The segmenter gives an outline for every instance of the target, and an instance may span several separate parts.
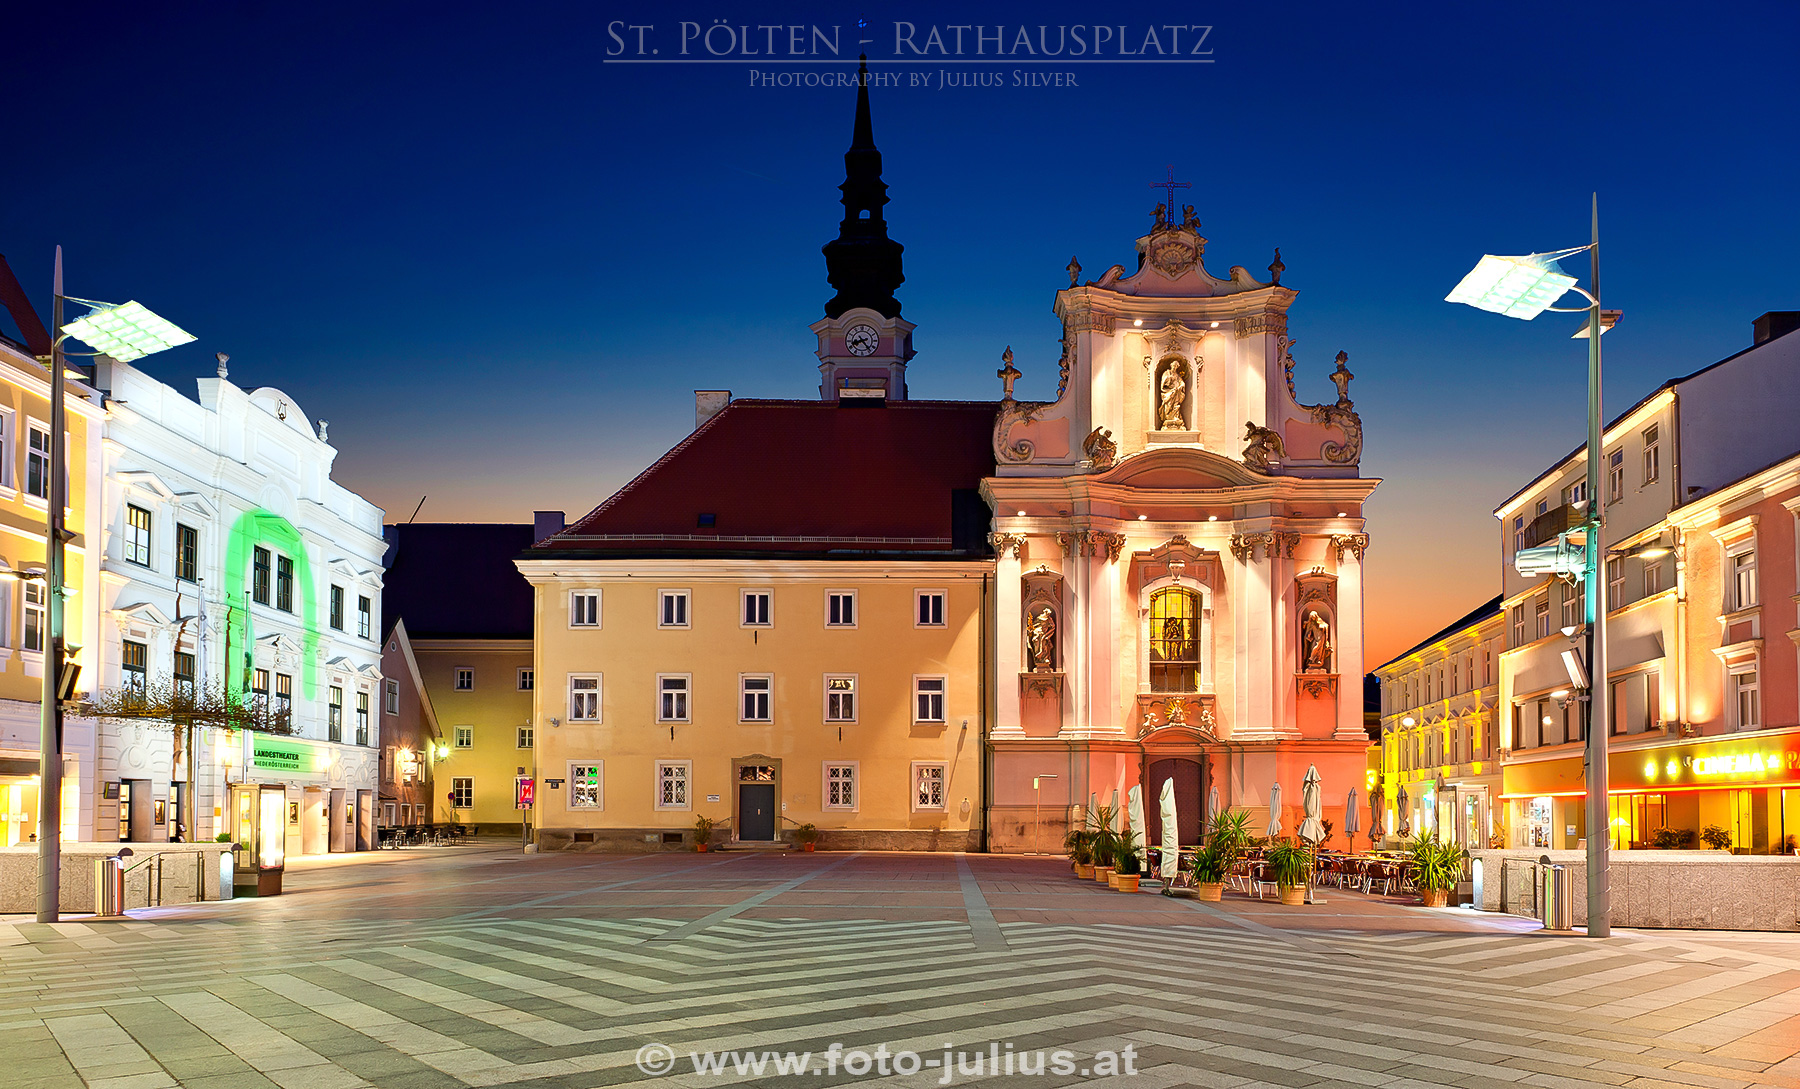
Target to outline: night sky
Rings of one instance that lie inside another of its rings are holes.
[[[1367,434],[1362,471],[1385,479],[1370,505],[1369,664],[1373,666],[1496,592],[1500,551],[1491,508],[1582,439],[1585,352],[1567,315],[1521,323],[1441,301],[1481,253],[1528,253],[1585,243],[1590,192],[1600,191],[1607,305],[1626,311],[1607,347],[1609,413],[1660,384],[1748,346],[1755,315],[1799,307],[1795,45],[1800,35],[1796,4],[1420,6],[1396,13],[1361,5],[980,5],[983,25],[1038,28],[1125,19],[1134,50],[1147,23],[1211,24],[1209,64],[890,64],[897,18],[925,31],[971,19],[970,5],[372,3],[10,6],[1,76],[10,162],[0,183],[0,250],[47,310],[52,246],[65,245],[70,294],[150,305],[200,338],[147,366],[188,394],[222,349],[239,385],[278,385],[331,427],[339,480],[404,519],[427,494],[422,520],[527,520],[535,507],[585,512],[690,429],[694,388],[785,398],[817,395],[811,323],[830,294],[819,247],[835,234],[853,90],[751,87],[751,72],[850,72],[862,15],[875,71],[905,72],[901,87],[874,91],[875,134],[886,159],[891,233],[907,247],[904,316],[918,325],[909,383],[914,397],[996,398],[999,352],[1014,347],[1027,399],[1054,395],[1059,328],[1049,309],[1072,253],[1092,276],[1132,258],[1167,163],[1190,183],[1215,275],[1241,263],[1259,276],[1281,246],[1303,402],[1328,399],[1331,358],[1346,349]],[[679,56],[680,22],[839,26],[845,63],[608,64],[609,23],[653,24],[649,45]],[[1073,72],[1076,87],[1013,87],[1014,72]],[[1003,84],[940,90],[943,69]]]

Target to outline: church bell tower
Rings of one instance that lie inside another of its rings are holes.
[[[840,187],[844,212],[837,237],[822,247],[829,281],[837,293],[825,304],[825,317],[810,327],[818,339],[822,399],[829,401],[848,400],[881,401],[906,399],[905,366],[914,354],[910,339],[914,326],[902,319],[895,292],[903,282],[901,244],[888,237],[883,209],[889,199],[882,175],[882,158],[873,138],[868,89],[869,76],[865,55],[859,68],[857,99],[852,144],[845,154],[846,179]]]

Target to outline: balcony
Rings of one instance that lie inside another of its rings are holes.
[[[1554,542],[1559,535],[1568,531],[1583,521],[1585,504],[1579,505],[1565,505],[1551,509],[1538,516],[1525,527],[1523,547],[1530,548]]]

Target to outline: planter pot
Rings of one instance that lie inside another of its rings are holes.
[[[698,853],[707,853],[709,850],[709,845],[705,843],[698,843],[695,848]]]
[[[1110,879],[1114,871],[1113,867],[1096,865],[1094,868],[1094,880],[1104,883],[1110,884]]]
[[[815,843],[812,842],[802,843],[801,848],[803,852],[811,853],[815,851]]]
[[[1221,902],[1224,885],[1221,881],[1217,883],[1209,882],[1201,882],[1197,884],[1198,899],[1202,901],[1215,902]]]
[[[1077,878],[1081,880],[1090,880],[1094,879],[1094,875],[1095,867],[1092,865],[1076,864],[1075,869]]]
[[[1118,890],[1121,876],[1115,869],[1107,875],[1107,882],[1110,889]]]
[[[1137,874],[1115,875],[1114,888],[1121,892],[1136,893],[1139,889],[1141,875]]]
[[[1288,906],[1295,906],[1304,905],[1306,892],[1305,886],[1278,886],[1279,897],[1282,904]]]
[[[1442,908],[1446,906],[1449,890],[1443,889],[1421,889],[1420,893],[1422,905],[1426,907]]]

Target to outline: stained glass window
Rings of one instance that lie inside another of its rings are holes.
[[[1150,684],[1153,691],[1186,693],[1199,691],[1200,677],[1200,614],[1199,595],[1194,591],[1171,588],[1158,591],[1151,597],[1149,643]]]

